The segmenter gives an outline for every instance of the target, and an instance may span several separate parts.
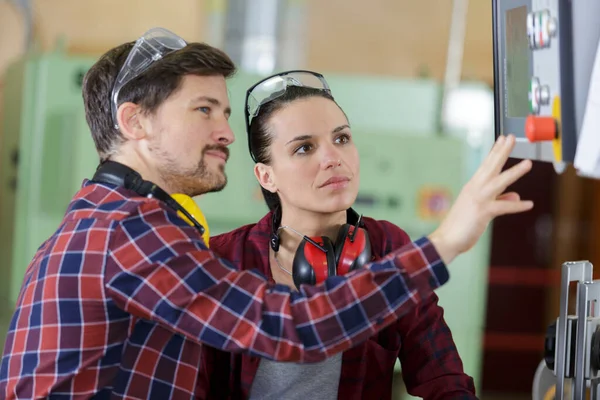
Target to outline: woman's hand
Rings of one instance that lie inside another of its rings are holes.
[[[494,145],[490,153],[468,183],[464,186],[452,207],[440,225],[429,237],[444,262],[448,264],[458,255],[467,251],[473,247],[479,239],[492,219],[500,215],[521,213],[530,210],[533,206],[533,202],[522,200],[516,192],[504,193],[507,187],[519,179],[531,170],[532,164],[531,160],[524,160],[518,164],[504,171],[502,169],[515,145],[515,138],[512,134],[506,137],[500,136]]]

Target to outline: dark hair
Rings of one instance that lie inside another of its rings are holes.
[[[229,79],[235,72],[235,64],[223,51],[203,43],[190,43],[184,48],[169,54],[153,65],[146,71],[126,84],[119,92],[119,105],[125,102],[132,102],[140,105],[144,113],[152,113],[171,95],[178,89],[183,77],[187,75],[212,76],[219,75]],[[105,161],[113,154],[124,139],[120,131],[114,127],[111,108],[111,96],[115,81],[135,42],[129,42],[110,50],[99,59],[86,74],[83,81],[83,95],[86,118],[101,161]]]
[[[249,139],[251,148],[257,162],[269,165],[272,161],[270,147],[273,140],[273,133],[270,128],[269,121],[274,113],[295,100],[312,97],[322,97],[335,102],[334,98],[327,92],[319,89],[305,87],[289,86],[283,95],[261,106],[257,115],[251,120],[249,131]],[[273,193],[261,187],[263,196],[268,207],[272,211],[281,205],[278,193]]]

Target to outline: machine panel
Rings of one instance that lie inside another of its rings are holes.
[[[573,163],[586,104],[593,59],[600,35],[600,27],[592,18],[600,13],[600,2],[589,0],[576,2],[559,0],[493,0],[493,22],[495,109],[496,126],[495,135],[514,133],[517,138],[517,145],[512,155],[517,158],[528,158],[541,161],[554,162],[560,172],[565,163]]]

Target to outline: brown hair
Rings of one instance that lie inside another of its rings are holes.
[[[203,43],[190,43],[184,48],[167,55],[143,73],[126,84],[119,92],[118,105],[128,101],[138,104],[145,113],[152,113],[171,95],[178,89],[183,77],[187,75],[212,76],[220,75],[227,79],[233,75],[236,69],[234,63],[223,51]],[[117,149],[124,139],[119,130],[114,127],[111,108],[111,94],[118,74],[135,42],[129,42],[108,51],[96,62],[86,74],[83,81],[83,95],[86,118],[101,161],[108,159]]]

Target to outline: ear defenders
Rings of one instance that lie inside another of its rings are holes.
[[[208,247],[209,232],[205,217],[199,208],[189,196],[178,194],[172,196],[152,182],[143,180],[140,174],[134,170],[120,163],[112,161],[106,161],[99,165],[91,181],[111,184],[123,187],[134,192],[143,197],[153,197],[163,202],[173,210],[177,212],[180,217],[189,224],[197,229]],[[203,224],[199,223],[198,220],[202,220]]]
[[[183,194],[173,194],[170,196],[185,209],[201,226],[205,228],[202,236],[205,243],[208,248],[209,246],[210,232],[208,224],[206,218],[201,210],[197,204],[190,196]],[[191,226],[195,224],[180,211],[178,211],[178,215]]]
[[[301,234],[290,228],[294,232],[303,238],[294,256],[292,274],[294,284],[298,287],[302,284],[314,285],[322,282],[330,276],[343,275],[360,268],[371,261],[371,245],[367,231],[362,227],[361,218],[350,208],[347,212],[349,222],[356,221],[354,225],[345,224],[341,227],[335,242],[326,236],[310,237]],[[278,230],[287,227],[279,227],[280,209],[274,211],[272,232],[270,245],[276,253],[280,244]]]

